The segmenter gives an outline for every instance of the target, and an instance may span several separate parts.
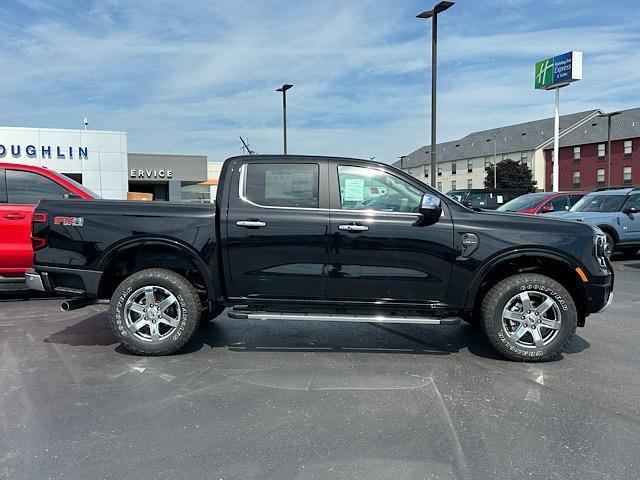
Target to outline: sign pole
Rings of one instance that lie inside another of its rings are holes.
[[[548,90],[555,89],[554,139],[554,143],[552,165],[552,191],[557,192],[559,189],[559,89],[575,81],[582,79],[582,52],[576,51],[571,51],[566,53],[542,60],[536,63],[535,68],[535,78],[534,83],[535,89],[539,89]],[[546,177],[544,181],[546,189]]]
[[[559,117],[560,87],[555,87],[555,103],[554,126],[554,140],[553,161],[552,165],[553,187],[554,192],[559,192]]]

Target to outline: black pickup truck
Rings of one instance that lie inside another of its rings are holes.
[[[33,228],[36,267],[26,277],[31,288],[62,293],[76,298],[62,305],[68,309],[110,299],[109,320],[116,338],[131,351],[149,355],[171,354],[187,344],[201,319],[207,322],[229,307],[228,317],[238,319],[338,321],[449,325],[464,320],[479,326],[493,347],[510,360],[541,361],[557,357],[588,315],[603,310],[612,301],[613,271],[605,253],[606,243],[603,233],[586,224],[521,215],[471,210],[390,165],[356,159],[307,156],[253,156],[230,157],[223,166],[215,204],[159,203],[119,201],[43,200],[35,209]]]

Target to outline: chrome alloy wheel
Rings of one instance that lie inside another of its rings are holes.
[[[544,293],[536,291],[525,291],[514,295],[507,303],[502,313],[502,327],[507,336],[519,346],[524,348],[535,349],[549,345],[559,334],[561,323],[561,311],[556,301]]]
[[[176,297],[166,288],[158,286],[145,286],[135,291],[127,300],[124,311],[127,329],[138,339],[148,342],[159,342],[173,334],[178,327],[182,318],[182,310]]]

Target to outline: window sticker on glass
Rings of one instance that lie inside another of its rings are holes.
[[[280,170],[267,170],[266,174],[265,189],[265,199],[273,200],[277,199],[279,200],[288,198],[297,192],[309,192],[313,191],[314,178],[311,172],[302,171]]]
[[[352,201],[361,202],[364,200],[364,179],[360,178],[346,178],[345,181],[344,196],[343,200],[349,202],[354,202]]]
[[[501,195],[497,195],[497,203],[500,204],[504,203],[503,196]]]

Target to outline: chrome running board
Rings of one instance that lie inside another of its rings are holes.
[[[460,323],[460,318],[456,317],[396,316],[374,315],[360,315],[326,314],[290,313],[268,312],[258,312],[230,310],[228,316],[235,319],[262,320],[310,321],[341,322],[385,323],[423,324],[430,325],[452,325]]]

